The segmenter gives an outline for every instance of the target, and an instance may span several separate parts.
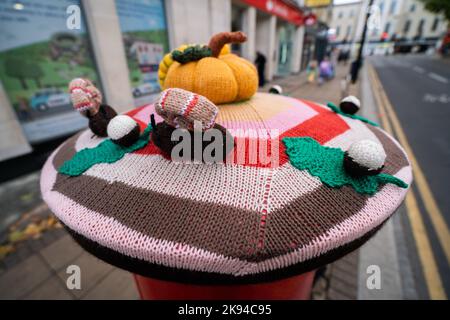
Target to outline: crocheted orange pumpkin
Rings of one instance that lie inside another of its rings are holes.
[[[160,82],[162,89],[175,88],[181,88],[204,96],[215,104],[228,103],[245,100],[254,95],[257,90],[258,84],[258,77],[256,69],[252,63],[229,52],[228,43],[241,43],[246,41],[246,35],[242,32],[224,32],[214,35],[207,46],[194,45],[188,46],[183,46],[167,55],[160,64],[159,75]]]

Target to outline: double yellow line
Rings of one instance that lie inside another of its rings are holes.
[[[447,263],[450,264],[450,233],[442,214],[435,200],[425,177],[407,139],[396,114],[389,100],[373,67],[369,64],[369,73],[375,98],[379,107],[381,114],[381,121],[384,128],[389,134],[397,137],[407,153],[413,168],[415,182],[421,198],[423,202],[447,259]],[[412,230],[426,282],[430,298],[433,299],[447,299],[430,241],[429,240],[424,222],[413,191],[412,189],[407,194],[405,202]]]

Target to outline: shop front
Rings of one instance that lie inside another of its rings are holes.
[[[264,55],[266,63],[265,68],[265,78],[270,81],[275,76],[283,76],[300,71],[301,62],[302,56],[301,57],[304,31],[304,16],[303,12],[294,1],[270,0],[237,0],[232,2],[235,10],[241,12],[243,24],[243,30],[249,30],[248,35],[250,39],[249,43],[254,45],[249,45],[248,49],[254,51],[249,53],[244,51],[242,54],[248,58],[256,56],[256,52]]]
[[[81,116],[73,109],[67,89],[67,85],[73,78],[82,77],[90,79],[105,93],[104,102],[113,105],[121,111],[152,102],[153,96],[160,91],[157,72],[159,63],[165,53],[170,51],[164,0],[109,0],[102,3],[82,0],[36,0],[18,1],[6,0],[0,2],[0,92],[0,161],[32,151],[33,146],[71,134],[87,126],[86,118]]]

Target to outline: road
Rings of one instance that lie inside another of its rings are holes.
[[[386,94],[397,116],[406,138],[426,180],[427,186],[420,184],[415,170],[415,177],[414,192],[417,196],[417,207],[422,217],[426,230],[425,234],[429,239],[440,277],[447,296],[450,297],[450,282],[448,244],[448,227],[450,223],[450,198],[449,193],[450,171],[450,62],[441,59],[423,55],[399,55],[395,56],[375,56],[368,59],[374,67]],[[430,210],[431,197],[435,200],[438,210]],[[416,250],[413,236],[411,236],[410,246],[411,252]],[[423,190],[428,186],[432,196],[424,194]],[[410,221],[405,223],[413,228]]]

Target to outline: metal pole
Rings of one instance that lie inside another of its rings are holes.
[[[371,8],[373,4],[374,0],[369,0],[365,21],[362,33],[360,45],[357,58],[352,64],[350,74],[351,72],[351,79],[352,83],[356,82],[358,78],[358,74],[360,69],[362,65],[363,54],[363,50],[366,37],[368,20],[369,20],[371,13]]]

